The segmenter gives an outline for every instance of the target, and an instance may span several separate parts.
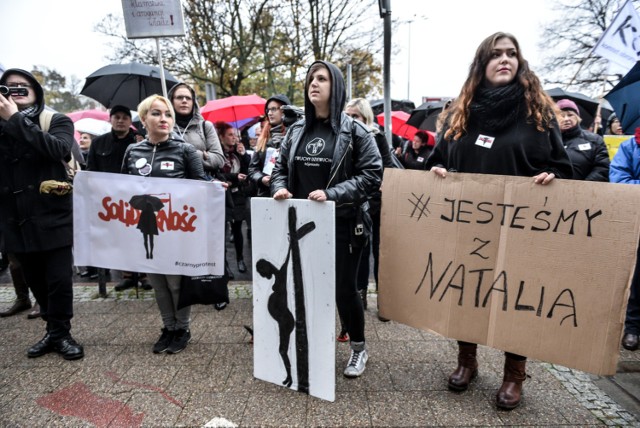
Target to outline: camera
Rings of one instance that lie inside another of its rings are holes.
[[[28,88],[22,87],[9,87],[2,85],[0,85],[0,94],[6,97],[7,96],[27,96],[28,94]]]
[[[291,105],[283,105],[281,108],[284,114],[283,121],[284,126],[288,128],[289,127],[299,120],[303,118],[305,112],[301,108]]]

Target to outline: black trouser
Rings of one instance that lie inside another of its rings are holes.
[[[53,339],[58,339],[68,335],[71,328],[70,320],[73,316],[72,247],[68,246],[47,251],[15,254],[22,266],[25,278],[36,300],[40,306],[42,317],[47,323],[47,330]]]
[[[8,257],[9,263],[9,268],[16,295],[16,301],[30,301],[29,294],[29,289],[24,276],[22,267],[20,263],[16,257],[13,253],[4,254]]]
[[[374,263],[373,272],[376,285],[376,292],[378,289],[378,277],[379,257],[380,235],[380,210],[370,210],[369,212],[372,222],[372,234],[367,245],[363,248],[360,260],[360,265],[358,270],[357,285],[358,290],[368,289],[370,265],[370,254],[373,252]]]
[[[336,303],[340,317],[349,335],[352,342],[362,342],[365,340],[364,333],[364,311],[362,301],[358,293],[356,286],[356,281],[358,269],[362,248],[351,247],[350,222],[346,219],[336,218]]]
[[[632,280],[630,288],[630,292],[627,306],[625,324],[624,329],[625,333],[639,335],[640,333],[640,247],[639,245],[637,255],[635,271]]]
[[[233,235],[237,261],[243,260],[243,246],[244,246],[242,230],[242,220],[231,220],[230,224],[231,228],[231,231]]]

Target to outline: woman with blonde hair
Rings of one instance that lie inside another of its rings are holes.
[[[434,150],[427,163],[427,168],[444,180],[450,172],[478,173],[533,177],[533,183],[546,185],[556,178],[571,178],[573,174],[571,163],[564,148],[560,131],[554,112],[554,103],[542,88],[539,79],[529,68],[527,61],[523,58],[516,38],[511,34],[499,32],[486,38],[479,46],[460,94],[447,113],[442,131],[439,135]],[[497,407],[510,410],[518,406],[521,400],[522,384],[526,377],[526,357],[506,352],[504,370],[503,383],[496,396]],[[448,385],[451,390],[462,391],[467,389],[471,380],[477,375],[476,344],[459,341],[458,366],[449,378]]]
[[[147,132],[147,138],[141,142],[129,146],[125,153],[121,173],[153,177],[206,180],[202,158],[191,144],[173,138],[174,120],[174,111],[171,101],[159,95],[152,95],[141,102],[138,106],[138,114]],[[149,273],[148,275],[162,319],[163,325],[161,336],[153,347],[153,352],[174,354],[183,351],[191,339],[190,326],[191,307],[177,308],[180,292],[182,276],[157,273]],[[171,162],[172,168],[162,168],[162,163]]]

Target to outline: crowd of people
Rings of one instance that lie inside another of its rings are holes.
[[[195,89],[183,82],[170,89],[167,98],[156,94],[143,100],[137,108],[142,130],[132,127],[131,111],[125,106],[113,106],[110,111],[111,132],[100,136],[80,134],[80,161],[88,171],[222,182],[226,190],[227,239],[234,242],[237,272],[245,272],[243,222],[250,226],[250,197],[255,196],[284,200],[291,198],[335,202],[336,302],[342,328],[337,340],[350,343],[351,353],[343,373],[347,378],[363,375],[369,356],[365,336],[365,317],[371,253],[376,289],[380,238],[381,191],[383,168],[423,169],[445,180],[453,173],[479,173],[530,177],[538,185],[547,185],[557,179],[567,179],[640,184],[640,131],[622,144],[611,164],[602,137],[582,128],[579,107],[568,98],[553,102],[529,67],[514,36],[498,32],[485,39],[478,47],[460,94],[440,116],[437,136],[419,130],[411,141],[393,150],[374,120],[370,104],[360,97],[347,102],[344,78],[337,66],[323,60],[312,63],[304,81],[304,115],[292,123],[286,123],[284,109],[292,104],[287,96],[277,93],[266,100],[263,120],[242,139],[237,129],[225,122],[210,123],[202,118]],[[82,358],[85,350],[71,337],[73,244],[71,194],[66,185],[74,138],[73,122],[63,114],[46,113],[43,88],[29,71],[9,68],[0,79],[0,84],[16,91],[0,98],[0,223],[2,230],[2,253],[7,255],[17,298],[12,307],[0,314],[8,317],[32,308],[28,290],[32,291],[47,329],[44,337],[26,352],[31,359],[54,351],[69,360]],[[117,292],[139,285],[153,290],[162,323],[160,335],[151,352],[177,354],[186,348],[190,340],[190,306],[177,309],[182,277],[158,272],[123,272]],[[526,372],[526,356],[505,352],[503,381],[496,396],[497,407],[510,410],[520,405]],[[449,389],[464,392],[478,372],[477,344],[458,341],[457,366],[448,379]],[[632,282],[622,347],[637,350],[640,327],[640,263]],[[148,258],[152,257],[156,226],[140,222]],[[614,115],[608,119],[607,132],[621,134],[620,123]],[[87,266],[81,275],[96,278],[98,269]],[[233,272],[225,257],[225,275],[232,279]],[[179,167],[169,170],[159,166],[168,161]],[[310,149],[316,162],[306,161]],[[225,308],[226,302],[216,304],[217,311]],[[42,186],[53,179],[55,186]]]

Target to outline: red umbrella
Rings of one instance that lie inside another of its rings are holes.
[[[104,121],[109,122],[110,120],[109,112],[101,110],[94,109],[92,110],[84,110],[67,113],[66,115],[71,118],[72,121],[75,122],[81,119],[88,118],[96,119]]]
[[[407,120],[410,118],[410,114],[403,111],[391,111],[392,129],[392,133],[405,139],[412,140],[415,135],[415,133],[419,131],[416,127],[406,124]],[[384,127],[384,112],[376,116],[379,124]]]
[[[265,99],[255,94],[243,96],[231,96],[226,98],[209,101],[201,110],[202,116],[207,120],[212,122],[223,121],[230,123],[236,123],[243,120],[259,117],[264,115]]]

